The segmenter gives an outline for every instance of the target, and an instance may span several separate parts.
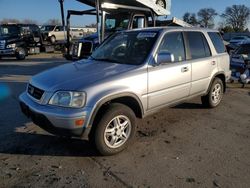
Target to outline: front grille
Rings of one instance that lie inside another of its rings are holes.
[[[5,49],[6,40],[5,42],[5,40],[1,40],[0,43],[0,47],[1,51],[3,49]]]
[[[81,50],[83,55],[90,55],[92,53],[93,47],[93,43],[90,41],[84,41],[82,44],[82,49]]]
[[[39,100],[41,99],[44,93],[44,91],[40,89],[33,86],[34,85],[29,84],[28,87],[28,91],[29,95],[30,95],[36,99]]]
[[[70,51],[70,54],[74,56],[78,56],[78,49],[79,43],[76,43],[72,44]]]

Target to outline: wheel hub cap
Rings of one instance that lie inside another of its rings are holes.
[[[212,102],[216,104],[216,103],[220,102],[221,98],[222,91],[221,86],[220,84],[216,84],[213,89],[212,92]]]
[[[131,123],[128,117],[121,115],[120,115],[113,118],[106,127],[104,134],[104,140],[106,145],[111,148],[117,148],[125,144],[129,137],[131,132]]]

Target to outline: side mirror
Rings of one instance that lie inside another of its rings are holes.
[[[156,60],[157,64],[161,64],[172,63],[175,61],[174,56],[174,55],[168,52],[161,52],[157,55],[157,59]]]

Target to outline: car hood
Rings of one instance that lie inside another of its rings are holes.
[[[35,86],[46,91],[53,92],[59,90],[76,90],[80,91],[92,84],[101,80],[107,79],[113,76],[135,69],[136,66],[132,65],[118,64],[108,62],[104,62],[88,60],[67,64],[51,69],[50,69],[32,77],[30,83]]]

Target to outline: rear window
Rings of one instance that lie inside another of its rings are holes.
[[[211,56],[211,52],[206,39],[202,33],[200,32],[187,32],[187,39],[188,37],[190,51],[191,59],[196,59],[203,58]]]
[[[222,53],[226,52],[226,49],[221,36],[218,32],[208,32],[208,34],[217,52],[218,53]]]

